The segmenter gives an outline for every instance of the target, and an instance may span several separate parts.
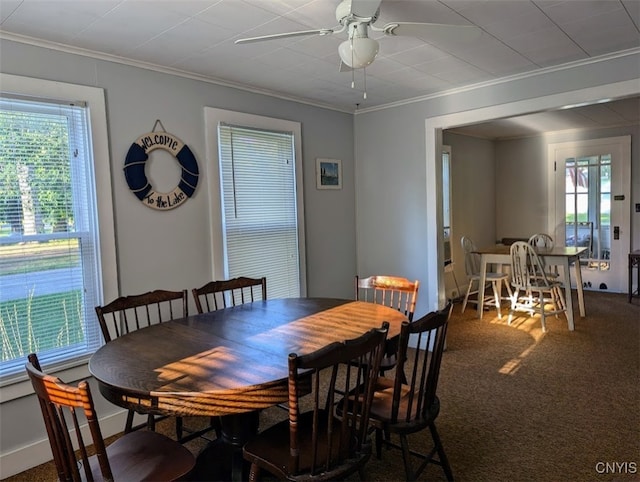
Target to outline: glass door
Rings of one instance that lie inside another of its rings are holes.
[[[622,137],[550,145],[550,159],[553,163],[555,194],[555,213],[552,226],[556,245],[585,247],[586,251],[581,258],[584,288],[620,292],[626,291],[626,259],[630,244],[630,137]]]

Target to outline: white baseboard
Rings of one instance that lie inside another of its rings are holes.
[[[48,438],[46,438],[29,445],[0,456],[0,479],[4,479],[49,461],[53,459]],[[107,416],[99,420],[103,437],[106,438],[116,434],[122,431],[126,421],[127,410],[123,410]],[[84,425],[82,429],[84,440],[90,440],[90,435],[88,430],[88,426]]]

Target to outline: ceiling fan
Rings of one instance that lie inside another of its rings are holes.
[[[341,61],[340,70],[345,71],[367,67],[373,62],[379,52],[379,44],[377,40],[369,37],[369,30],[391,36],[414,36],[429,42],[443,43],[449,40],[462,41],[474,41],[483,31],[476,26],[444,24],[407,22],[394,22],[388,23],[381,27],[374,25],[379,15],[382,0],[342,0],[337,6],[335,15],[339,25],[335,27],[273,34],[235,40],[235,44],[240,44],[291,37],[317,35],[323,36],[347,32],[348,38],[339,45],[338,51]]]

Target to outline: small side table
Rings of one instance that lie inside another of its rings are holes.
[[[628,256],[628,300],[630,304],[634,295],[640,296],[640,250],[635,250],[630,252]],[[637,289],[634,293],[633,288],[633,276],[632,276],[634,266],[637,270]]]

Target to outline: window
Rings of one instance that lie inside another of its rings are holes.
[[[268,298],[298,297],[305,294],[304,271],[304,245],[302,216],[301,167],[299,148],[299,124],[207,108],[207,131],[215,130],[215,135],[208,136],[212,143],[216,142],[215,150],[218,155],[218,166],[211,166],[219,171],[219,185],[211,188],[212,193],[220,193],[218,202],[212,210],[220,211],[219,224],[219,247],[214,253],[214,275],[217,279],[243,276],[267,278]]]
[[[452,268],[451,231],[451,147],[443,145],[442,148],[442,188],[443,192],[442,196],[443,208],[443,220],[444,242],[444,263],[445,269]]]
[[[3,76],[0,101],[0,342],[2,347],[0,363],[1,382],[13,381],[23,373],[25,355],[36,351],[44,365],[61,367],[86,362],[87,357],[102,343],[94,308],[102,299],[101,242],[107,240],[108,236],[101,237],[98,228],[97,186],[95,182],[92,128],[100,125],[90,123],[90,113],[98,115],[102,112],[101,96],[89,95],[96,111],[90,112],[88,102],[17,95],[16,91],[29,91],[32,81],[46,87],[47,82],[28,79],[22,89],[8,90],[13,76]],[[107,260],[113,259],[109,254],[113,248],[112,244],[103,251]],[[111,215],[111,200],[108,196],[109,207],[101,210]],[[104,231],[114,232],[112,226]]]

